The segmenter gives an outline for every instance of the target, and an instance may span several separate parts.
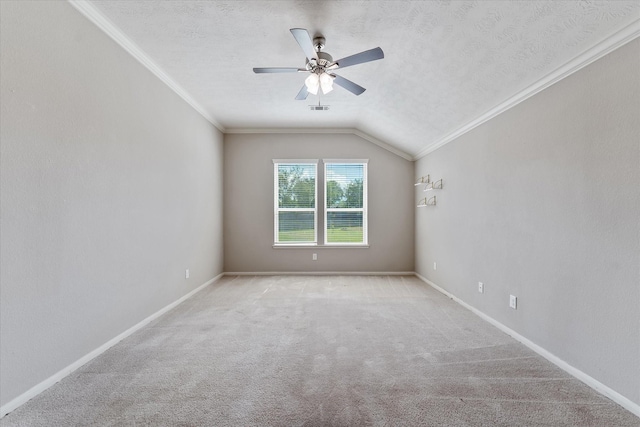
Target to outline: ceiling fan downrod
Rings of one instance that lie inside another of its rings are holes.
[[[307,70],[311,72],[319,75],[324,73],[334,64],[332,56],[326,52],[322,52],[323,47],[324,48],[326,40],[323,36],[318,36],[313,39],[313,45],[315,49],[317,58],[307,59],[306,66]]]

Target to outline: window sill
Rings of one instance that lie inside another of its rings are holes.
[[[366,244],[362,244],[354,245],[356,244],[348,245],[350,244],[342,245],[333,245],[329,244],[327,245],[309,244],[274,244],[271,246],[275,249],[317,249],[321,248],[332,249],[368,249],[370,245]]]

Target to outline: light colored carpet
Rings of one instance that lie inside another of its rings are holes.
[[[2,419],[1,426],[147,426],[598,426],[640,426],[639,419],[414,277],[276,276],[272,277],[224,277]]]

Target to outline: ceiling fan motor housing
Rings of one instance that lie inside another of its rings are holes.
[[[320,74],[326,71],[326,68],[332,64],[333,64],[333,59],[331,55],[325,52],[317,52],[318,59],[316,60],[312,57],[311,61],[307,60],[306,68],[313,73]]]

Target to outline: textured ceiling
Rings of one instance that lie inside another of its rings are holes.
[[[640,1],[247,1],[139,1],[90,0],[92,5],[142,50],[152,61],[189,94],[225,130],[292,128],[351,128],[359,130],[413,157],[554,71],[612,34],[637,22],[640,17]],[[252,67],[304,67],[304,55],[289,31],[293,27],[308,28],[310,35],[321,34],[326,37],[325,50],[336,59],[379,46],[385,53],[385,59],[340,70],[339,74],[368,89],[358,97],[338,87],[319,101],[331,107],[328,111],[311,111],[308,106],[319,102],[318,96],[310,95],[306,102],[294,100],[307,74],[253,74]]]

